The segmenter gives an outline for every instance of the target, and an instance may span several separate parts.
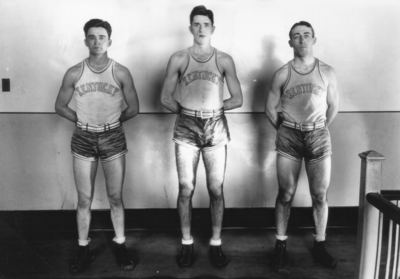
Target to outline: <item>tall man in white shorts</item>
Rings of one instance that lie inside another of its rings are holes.
[[[116,255],[118,264],[125,270],[130,270],[134,268],[134,262],[130,259],[125,246],[124,221],[124,209],[122,195],[122,191],[125,172],[125,154],[128,152],[123,128],[121,123],[137,115],[139,111],[138,99],[131,74],[128,69],[108,57],[107,51],[112,42],[110,38],[112,29],[108,22],[98,19],[92,19],[86,23],[84,27],[85,37],[84,41],[89,50],[89,57],[66,72],[55,105],[55,109],[58,114],[76,124],[76,128],[71,141],[71,147],[73,158],[73,169],[78,196],[77,217],[79,244],[78,252],[69,270],[74,273],[78,272],[85,268],[94,257],[89,250],[90,239],[88,236],[91,217],[91,205],[93,197],[95,180],[99,159],[101,160],[105,176],[107,192],[110,205],[112,222],[115,231]],[[72,110],[68,105],[74,95],[77,103],[77,111]],[[122,111],[123,101],[128,106]]]
[[[228,261],[221,249],[221,232],[224,208],[223,184],[226,164],[227,150],[226,146],[230,139],[228,126],[224,111],[240,107],[242,103],[242,93],[236,73],[235,66],[231,56],[212,47],[210,40],[215,29],[213,13],[202,6],[195,6],[190,15],[190,25],[189,29],[193,36],[194,40],[193,46],[173,54],[169,61],[161,95],[162,105],[172,112],[179,114],[176,121],[174,136],[176,160],[179,183],[178,210],[180,218],[182,237],[182,248],[178,263],[181,268],[193,265],[194,244],[191,232],[191,221],[192,197],[195,188],[197,167],[202,154],[205,167],[210,203],[212,226],[212,236],[210,242],[210,259],[212,266],[221,267],[228,265]],[[223,88],[226,80],[230,95],[229,99],[223,100]],[[177,85],[180,92],[180,104],[173,97]]]
[[[312,199],[313,215],[315,226],[313,254],[316,260],[325,266],[334,267],[337,261],[325,250],[325,239],[328,211],[327,193],[330,181],[331,169],[331,143],[328,127],[337,115],[339,102],[339,92],[335,72],[333,68],[313,56],[313,49],[316,39],[313,27],[307,22],[302,21],[293,25],[289,33],[290,40],[289,44],[294,52],[294,59],[281,68],[274,74],[270,90],[267,97],[266,108],[266,113],[273,126],[278,130],[276,142],[277,158],[277,172],[279,188],[275,209],[276,225],[276,246],[270,258],[271,265],[278,268],[284,266],[286,254],[286,234],[291,205],[295,194],[303,158],[304,160]],[[277,107],[280,102],[282,107],[282,120],[278,115]]]

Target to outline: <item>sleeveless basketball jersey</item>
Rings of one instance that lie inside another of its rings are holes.
[[[199,99],[203,97],[205,93],[209,95],[216,95],[223,94],[224,84],[223,76],[220,71],[218,67],[217,56],[217,50],[214,48],[212,55],[205,61],[201,61],[193,57],[193,56],[189,48],[189,53],[190,53],[188,65],[179,82],[180,91],[183,96],[186,92],[187,93],[193,96],[198,96]]]
[[[75,83],[75,95],[77,103],[77,112],[78,120],[83,123],[102,125],[109,123],[113,123],[118,121],[121,115],[123,99],[121,88],[114,75],[115,61],[111,59],[106,67],[102,71],[97,71],[90,67],[88,60],[86,58],[82,63],[82,70],[80,78]]]
[[[318,122],[326,119],[327,103],[327,88],[320,72],[319,60],[317,58],[314,67],[309,73],[303,74],[296,71],[291,62],[288,63],[289,72],[287,81],[283,89],[282,99],[281,97],[282,110],[285,120],[298,123],[309,122]]]

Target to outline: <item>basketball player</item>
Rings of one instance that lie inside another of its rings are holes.
[[[189,29],[194,39],[193,46],[173,54],[169,61],[161,95],[162,105],[171,111],[178,114],[174,134],[175,150],[179,185],[178,208],[180,218],[182,237],[182,250],[177,262],[180,267],[186,267],[193,264],[194,242],[191,233],[191,223],[192,197],[195,189],[196,175],[200,154],[203,158],[207,180],[207,185],[210,198],[210,203],[212,226],[212,236],[210,242],[210,262],[216,267],[222,267],[227,265],[228,261],[221,248],[221,232],[224,208],[223,186],[227,153],[227,144],[230,140],[230,135],[224,111],[242,106],[242,93],[236,73],[235,66],[231,56],[212,47],[210,40],[215,30],[213,12],[202,6],[195,6],[190,15],[190,25]],[[229,99],[223,100],[223,88],[226,80],[230,95]],[[180,93],[180,104],[173,97],[177,85]]]
[[[125,154],[128,152],[123,128],[121,123],[137,115],[139,111],[138,99],[131,74],[128,69],[108,57],[107,52],[112,42],[110,38],[112,29],[108,22],[98,19],[92,19],[86,23],[84,27],[85,37],[84,41],[89,50],[89,57],[66,72],[55,105],[55,109],[58,114],[76,124],[76,128],[72,138],[71,146],[73,158],[73,169],[78,196],[77,217],[79,244],[78,252],[70,268],[70,272],[78,272],[88,265],[93,258],[88,245],[91,240],[88,236],[91,217],[91,205],[93,197],[95,178],[100,158],[105,175],[107,192],[111,211],[111,217],[115,233],[114,241],[116,248],[115,252],[118,263],[124,270],[130,270],[134,268],[134,263],[130,258],[125,247],[124,222],[124,209],[122,197],[122,192],[125,169]],[[77,104],[77,111],[72,110],[68,105],[74,94]],[[128,106],[123,110],[121,109],[124,102]]]
[[[328,213],[327,193],[330,181],[331,167],[331,143],[328,127],[337,115],[339,102],[339,95],[337,81],[334,69],[313,56],[313,47],[317,40],[315,36],[313,27],[307,22],[302,21],[293,25],[289,33],[289,44],[294,53],[294,59],[281,68],[274,74],[266,105],[266,113],[273,126],[278,130],[276,142],[277,158],[277,172],[279,188],[275,209],[276,225],[276,242],[275,249],[270,257],[270,261],[274,267],[282,267],[285,262],[287,237],[286,233],[291,206],[296,190],[303,157],[304,159],[312,199],[313,215],[315,224],[314,245],[312,252],[316,260],[325,266],[334,267],[337,261],[325,250],[325,237]],[[278,118],[277,107],[281,102],[283,119]]]

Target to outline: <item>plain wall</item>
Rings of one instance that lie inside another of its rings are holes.
[[[203,4],[214,11],[216,30],[212,38],[212,45],[233,56],[244,97],[243,107],[227,113],[232,139],[228,147],[228,159],[225,183],[226,207],[273,207],[277,191],[275,139],[276,133],[263,114],[266,93],[274,72],[294,56],[288,44],[288,32],[293,23],[302,20],[312,22],[318,39],[314,49],[314,55],[335,68],[341,88],[340,113],[330,128],[333,146],[331,187],[329,191],[329,201],[331,206],[358,206],[360,163],[358,153],[373,149],[385,155],[383,185],[384,189],[398,189],[400,152],[397,141],[399,137],[400,97],[396,89],[400,87],[399,68],[400,26],[400,4],[396,1],[227,1],[155,0],[137,1],[87,0],[83,1],[21,0],[0,0],[0,22],[2,37],[0,41],[0,78],[11,78],[11,92],[0,92],[0,190],[0,210],[74,209],[77,201],[72,171],[72,158],[70,152],[70,140],[74,127],[72,123],[54,114],[54,104],[65,71],[88,56],[88,51],[84,44],[83,24],[91,18],[101,18],[110,22],[113,28],[112,45],[109,49],[109,56],[129,68],[139,95],[141,114],[124,124],[128,142],[127,167],[124,190],[125,208],[175,208],[178,189],[172,134],[176,115],[168,113],[160,104],[160,93],[167,63],[172,53],[192,45],[192,37],[188,30],[190,10],[196,5]],[[208,207],[209,201],[205,185],[204,167],[200,163],[194,206]],[[103,172],[99,166],[93,208],[108,208]],[[300,178],[294,206],[310,206],[307,178],[303,169]]]

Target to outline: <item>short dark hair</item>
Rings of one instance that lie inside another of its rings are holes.
[[[199,15],[207,16],[211,21],[213,26],[214,24],[214,18],[213,13],[212,11],[207,9],[205,6],[201,5],[194,7],[191,13],[190,14],[190,24],[192,24],[194,16]]]
[[[85,36],[86,38],[89,29],[93,27],[101,27],[105,29],[107,31],[109,39],[110,39],[112,31],[111,25],[106,21],[104,21],[100,19],[91,19],[85,24],[83,29],[84,29]]]
[[[314,39],[315,33],[315,32],[311,24],[305,21],[301,21],[296,23],[291,27],[291,28],[289,32],[289,37],[291,40],[291,33],[294,28],[298,26],[306,26],[310,28],[311,28],[312,32],[312,36]]]

